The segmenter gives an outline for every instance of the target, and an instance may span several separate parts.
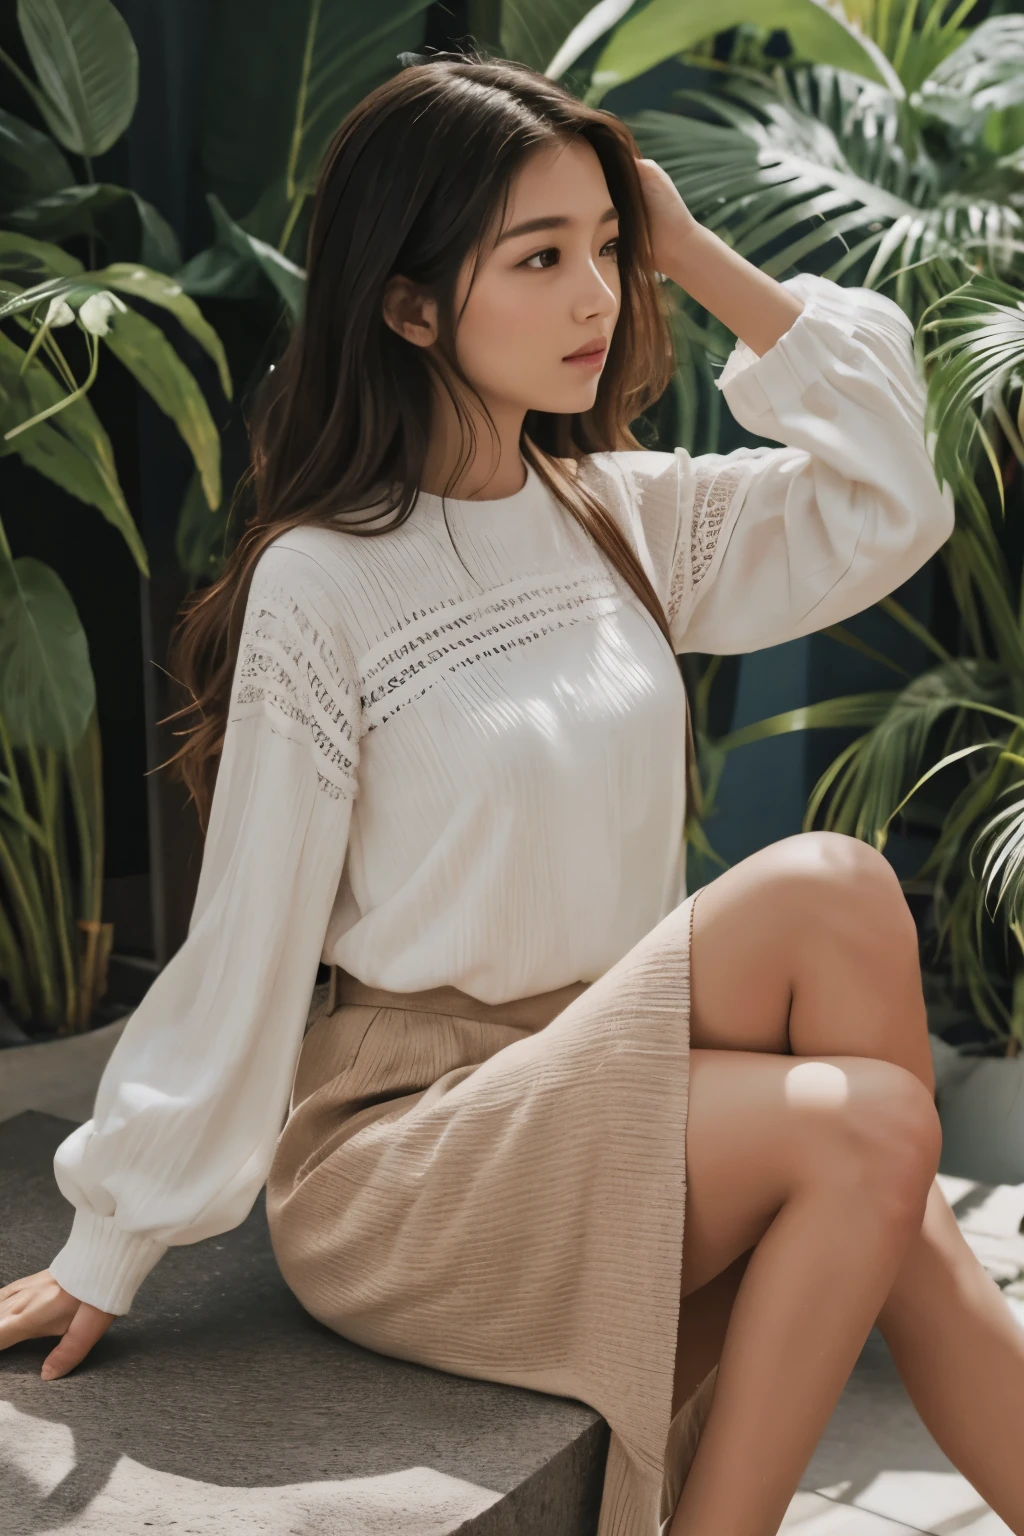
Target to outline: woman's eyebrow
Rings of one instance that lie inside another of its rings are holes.
[[[552,215],[535,218],[524,222],[505,232],[496,242],[496,246],[519,236],[541,230],[565,227],[578,221],[563,216]],[[604,224],[618,218],[617,208],[611,207],[604,212],[598,221],[599,224]]]

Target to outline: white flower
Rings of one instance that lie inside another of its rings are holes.
[[[94,335],[106,335],[109,329],[109,318],[114,309],[127,313],[127,306],[114,294],[107,289],[90,295],[83,303],[78,312],[78,316],[84,328]]]
[[[63,326],[74,322],[75,318],[74,312],[70,305],[61,297],[53,297],[50,302],[44,323],[51,327]]]

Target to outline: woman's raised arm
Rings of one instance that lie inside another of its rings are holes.
[[[820,630],[870,606],[911,577],[948,538],[955,522],[952,493],[938,487],[924,432],[925,389],[916,369],[910,320],[890,298],[865,288],[846,288],[814,274],[800,274],[779,285],[804,304],[790,326],[762,356],[738,341],[717,382],[735,419],[747,430],[786,446],[742,448],[727,454],[690,455],[682,446],[671,452],[625,452],[606,455],[622,472],[666,607],[675,651],[729,654],[753,651]]]

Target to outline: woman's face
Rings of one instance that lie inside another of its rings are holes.
[[[503,416],[532,409],[561,414],[587,411],[593,406],[605,360],[596,365],[565,362],[565,356],[597,338],[610,344],[622,300],[617,252],[618,222],[598,156],[586,140],[540,150],[526,163],[511,189],[503,230],[487,241],[455,337],[460,364],[493,413]],[[456,316],[470,288],[471,260],[461,275],[455,298]],[[521,225],[545,219],[549,226],[516,233]]]

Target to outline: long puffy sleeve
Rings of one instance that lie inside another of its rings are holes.
[[[635,479],[634,505],[663,591],[675,652],[730,654],[752,651],[803,636],[859,613],[902,584],[948,539],[954,520],[952,493],[939,490],[924,430],[925,389],[914,360],[912,323],[894,301],[868,288],[846,288],[814,274],[799,274],[782,284],[805,302],[803,312],[763,356],[738,341],[717,382],[736,421],[753,433],[785,445],[690,457],[689,452],[612,454]]]
[[[53,1161],[58,1187],[76,1209],[69,1238],[49,1268],[60,1285],[78,1299],[118,1315],[129,1310],[135,1291],[169,1246],[189,1244],[234,1228],[246,1218],[268,1173],[287,1106],[328,922],[345,858],[357,778],[361,716],[356,667],[339,625],[340,596],[312,556],[274,543],[257,560],[248,596],[199,881],[186,941],[158,975],[128,1021],[100,1080],[92,1117],[63,1141]]]

